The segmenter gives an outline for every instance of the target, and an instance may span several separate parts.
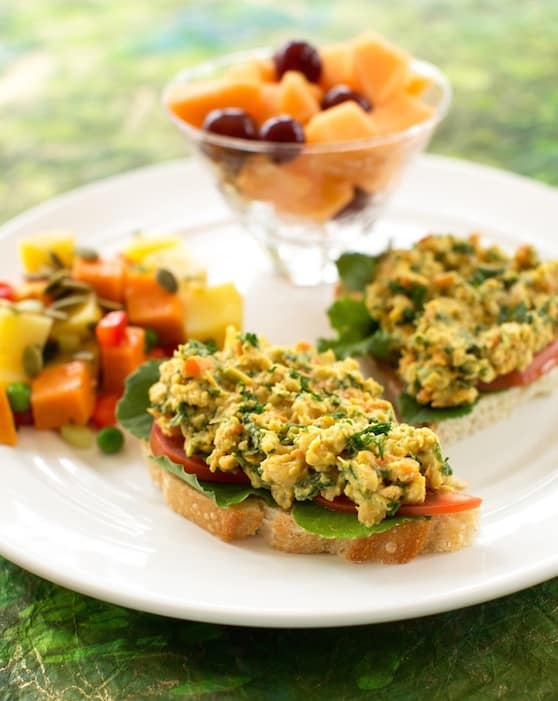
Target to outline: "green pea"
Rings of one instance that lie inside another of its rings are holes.
[[[18,412],[26,412],[30,407],[31,390],[30,385],[24,382],[15,382],[8,385],[8,386],[6,391],[9,403],[13,411]]]
[[[156,331],[150,328],[145,328],[145,350],[148,354],[157,344],[159,339],[158,335]]]
[[[111,454],[119,452],[123,448],[124,442],[124,435],[117,427],[106,427],[99,431],[97,435],[97,445],[101,451],[107,454]]]

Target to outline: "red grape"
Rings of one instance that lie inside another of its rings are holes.
[[[276,51],[273,57],[277,77],[279,80],[286,71],[293,70],[301,72],[311,82],[318,82],[322,69],[322,64],[320,56],[318,52],[313,46],[306,42],[301,40],[287,42]]]
[[[345,85],[336,85],[329,90],[324,96],[321,103],[322,110],[326,110],[334,106],[347,101],[354,101],[366,112],[371,111],[372,106],[368,99],[363,95]]]
[[[290,161],[296,157],[302,148],[300,145],[304,143],[305,139],[303,127],[298,121],[290,117],[284,116],[269,118],[260,128],[259,136],[262,141],[267,141],[285,144],[289,144],[289,147],[282,147],[271,151],[271,158],[274,162],[278,163]]]
[[[205,131],[223,136],[253,140],[257,138],[257,133],[256,126],[251,116],[241,109],[235,108],[228,108],[224,109],[214,109],[208,113],[201,128]]]

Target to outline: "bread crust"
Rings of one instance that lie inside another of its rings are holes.
[[[259,533],[271,547],[285,552],[303,554],[332,553],[352,562],[377,562],[393,564],[405,563],[422,553],[445,552],[458,550],[471,544],[476,533],[478,520],[478,509],[403,523],[385,532],[363,538],[345,539],[331,539],[308,533],[296,524],[289,513],[277,507],[270,507],[257,497],[250,497],[240,504],[225,508],[219,507],[208,497],[198,492],[183,481],[150,459],[148,445],[142,444],[142,450],[152,479],[161,489],[166,502],[176,512],[202,528],[225,541],[242,539]]]
[[[260,499],[250,497],[239,504],[226,508],[221,508],[208,497],[192,488],[185,482],[160,466],[149,458],[149,453],[147,447],[141,446],[147,463],[150,475],[154,482],[160,487],[165,500],[172,510],[181,515],[212,534],[227,542],[246,538],[255,534],[260,527],[264,516],[263,504]]]
[[[471,412],[464,416],[433,423],[425,424],[436,432],[441,443],[445,445],[455,442],[505,418],[519,405],[537,396],[551,393],[558,390],[558,366],[525,387],[513,387],[505,391],[485,394],[479,400]],[[369,357],[361,361],[363,371],[375,378],[384,388],[384,397],[397,408],[397,399],[402,390],[402,384],[393,369]]]

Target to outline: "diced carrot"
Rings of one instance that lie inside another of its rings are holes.
[[[177,345],[185,340],[183,304],[178,294],[170,293],[158,284],[153,272],[145,272],[132,268],[127,268],[125,276],[125,300],[129,321],[133,324],[152,329],[157,333],[160,345]]]
[[[89,364],[83,361],[70,361],[72,362],[47,365],[31,382],[31,403],[36,429],[56,429],[70,423],[81,425],[87,424],[93,412],[95,401],[94,387]]]
[[[133,326],[127,326],[124,339],[119,345],[112,345],[100,346],[102,382],[103,390],[109,393],[122,393],[126,377],[145,361],[145,329]]]
[[[187,377],[195,377],[201,374],[203,371],[212,367],[212,362],[208,358],[194,357],[190,357],[184,362],[183,369],[184,375]]]
[[[123,300],[124,292],[124,262],[121,258],[101,259],[90,261],[76,256],[73,264],[72,271],[72,277],[80,281],[90,284],[98,295],[100,297],[110,300],[120,302]]]
[[[304,352],[310,350],[312,347],[310,343],[306,341],[298,341],[295,347],[298,352]]]
[[[0,387],[0,444],[14,446],[17,444],[17,436],[14,418],[7,396],[5,388]]]

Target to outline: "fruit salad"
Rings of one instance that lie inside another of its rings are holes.
[[[259,201],[271,204],[279,215],[297,218],[320,224],[359,211],[374,199],[377,205],[395,183],[408,157],[423,147],[440,115],[427,97],[434,80],[406,52],[374,33],[369,32],[352,40],[317,48],[305,41],[289,41],[277,49],[270,58],[259,57],[232,62],[219,77],[173,82],[165,94],[165,102],[175,119],[198,132],[202,150],[219,169],[222,186],[246,201]],[[431,125],[423,130],[411,129],[422,124]]]
[[[19,250],[24,269],[23,279],[20,283],[0,282],[0,444],[17,445],[17,428],[29,425],[38,430],[58,430],[63,438],[77,447],[89,447],[96,439],[100,449],[105,453],[117,452],[123,445],[123,436],[116,426],[115,407],[123,391],[127,376],[146,360],[170,356],[176,345],[190,338],[222,346],[227,325],[242,327],[242,299],[232,282],[208,287],[205,271],[195,263],[178,238],[137,236],[117,255],[102,255],[95,250],[77,246],[71,234],[53,232],[20,239]]]

